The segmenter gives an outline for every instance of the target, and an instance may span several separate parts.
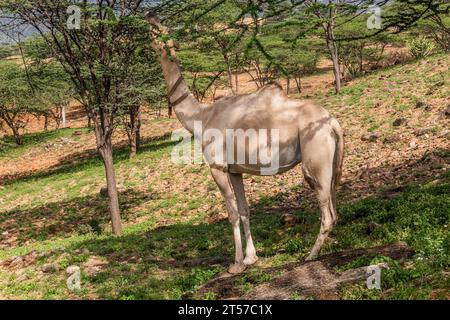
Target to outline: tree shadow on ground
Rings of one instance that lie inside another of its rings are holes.
[[[51,130],[51,131],[31,133],[25,134],[23,136],[23,146],[18,146],[15,142],[14,136],[7,135],[0,139],[0,157],[5,157],[10,151],[23,149],[31,145],[39,144],[64,136],[68,133],[76,131],[72,129],[66,128],[68,129]],[[82,130],[81,128],[77,130]]]
[[[227,221],[195,225],[187,223],[180,223],[132,233],[119,238],[93,239],[82,242],[67,248],[66,253],[88,249],[89,255],[98,256],[107,261],[107,266],[94,275],[87,275],[85,280],[97,287],[97,293],[101,298],[142,299],[181,298],[219,273],[224,272],[233,259],[233,246],[231,229]],[[395,198],[383,199],[373,197],[341,207],[342,219],[331,236],[338,241],[327,244],[323,254],[355,248],[367,248],[376,245],[384,245],[397,241],[406,241],[415,249],[422,251],[422,242],[414,237],[421,234],[426,238],[432,238],[434,232],[427,229],[432,221],[440,233],[447,220],[443,207],[435,200],[443,197],[448,191],[448,184],[446,188],[416,186],[398,193]],[[314,241],[319,225],[315,212],[295,211],[295,216],[309,218],[290,228],[283,225],[277,215],[267,213],[265,209],[258,209],[252,220],[252,229],[259,256],[263,259],[274,259],[275,256],[303,260]],[[265,267],[257,265],[248,270],[249,276],[240,277],[234,284],[240,291],[245,292],[245,288],[268,280],[261,271]],[[426,215],[413,213],[409,216],[409,207],[399,213],[406,202],[411,207],[416,206],[410,201],[419,197],[429,197],[427,201],[418,205],[429,209]],[[369,232],[366,227],[371,220],[378,225],[374,231]],[[291,265],[280,260],[278,269],[283,270]],[[370,264],[370,255],[366,255],[360,249],[358,257],[364,257]],[[415,226],[416,230],[405,231],[411,228],[411,224]]]
[[[50,203],[29,209],[14,209],[8,212],[3,212],[0,216],[0,248],[7,248],[27,243],[30,241],[42,241],[51,239],[58,236],[74,234],[82,234],[92,232],[101,234],[103,226],[108,225],[110,220],[107,202],[106,198],[99,194],[90,196],[80,197],[66,201]],[[129,189],[119,194],[120,201],[121,205],[122,217],[125,222],[132,218],[133,208],[151,200],[154,195],[136,190]]]
[[[96,288],[96,294],[102,298],[116,298],[153,299],[180,298],[224,270],[232,262],[233,244],[231,229],[227,221],[218,221],[212,224],[185,222],[164,226],[152,225],[131,227],[123,237],[91,237],[87,240],[68,245],[63,251],[72,256],[70,263],[81,264],[93,255],[106,260],[108,264],[94,274],[86,274],[84,280]],[[419,247],[424,244],[412,237],[417,234],[426,239],[433,238],[434,234],[422,228],[427,228],[433,218],[441,229],[446,222],[445,213],[435,214],[446,203],[438,201],[432,197],[441,197],[448,192],[448,187],[437,188],[443,182],[433,183],[444,172],[436,163],[448,163],[449,153],[442,150],[436,150],[419,159],[411,159],[400,165],[373,168],[366,172],[357,173],[345,182],[346,187],[340,192],[340,197],[349,201],[345,204],[340,200],[338,209],[341,218],[331,237],[340,240],[324,247],[324,253],[352,248],[386,244],[395,241],[406,240]],[[259,256],[265,258],[292,256],[302,260],[313,244],[320,223],[317,206],[309,204],[303,209],[294,208],[291,201],[297,201],[298,197],[314,199],[313,194],[306,186],[251,205],[252,217],[252,229]],[[107,222],[109,217],[105,214],[99,218],[99,212],[106,213],[105,200],[98,197],[87,197],[65,202],[58,202],[30,210],[6,213],[0,221],[0,231],[12,231],[7,237],[16,234],[18,242],[25,242],[30,239],[44,240],[58,234],[65,236],[75,231],[79,225],[91,225],[93,221]],[[152,198],[148,191],[140,192],[129,191],[121,195],[121,203],[126,203],[130,209]],[[289,211],[298,217],[298,224],[292,227],[282,225],[279,215]],[[352,188],[365,184],[364,194],[373,195],[367,199],[353,197]],[[373,221],[378,226],[375,231],[367,232],[368,223]],[[415,206],[422,212],[411,217],[407,216]],[[85,249],[89,252],[84,258],[75,253]],[[418,198],[429,196],[429,200],[419,205]],[[444,175],[443,181],[448,181],[448,175]],[[417,187],[407,187],[413,183]],[[127,219],[126,209],[123,218]],[[237,286],[247,284],[238,282]]]
[[[142,231],[126,235],[120,238],[94,239],[80,243],[68,249],[70,251],[87,248],[91,254],[102,257],[108,261],[108,267],[87,280],[98,286],[98,295],[103,298],[128,298],[143,299],[180,298],[220,272],[224,271],[227,265],[232,262],[233,248],[231,230],[228,221],[219,221],[214,223],[197,225],[182,223],[158,227],[149,231]],[[445,209],[445,203],[439,200],[448,192],[448,175],[442,176],[442,168],[432,167],[437,158],[446,162],[448,155],[439,151],[431,153],[433,157],[427,156],[398,166],[374,168],[368,177],[380,177],[379,172],[398,172],[392,182],[394,189],[384,183],[385,189],[380,189],[371,185],[367,187],[377,190],[367,190],[367,194],[373,194],[365,199],[355,199],[345,204],[341,202],[338,210],[341,214],[341,219],[331,237],[340,241],[328,243],[324,248],[323,254],[341,250],[387,244],[396,241],[406,241],[414,247],[426,251],[426,246],[416,236],[422,234],[424,238],[433,238],[434,232],[427,229],[432,222],[441,231],[449,217]],[[269,258],[279,255],[292,255],[300,259],[304,258],[314,242],[320,224],[318,209],[314,206],[304,210],[293,209],[289,201],[292,195],[274,196],[272,204],[268,207],[256,202],[252,207],[252,229],[259,256],[263,258]],[[292,227],[285,227],[278,216],[286,212],[286,208],[298,217],[298,224]],[[428,214],[408,214],[415,206]],[[303,191],[299,194],[312,195],[311,191]],[[350,186],[359,179],[347,181]],[[372,222],[375,226],[374,230],[369,229]],[[166,296],[160,292],[173,292]],[[126,284],[122,281],[124,277],[128,278]],[[419,202],[414,205],[412,198]],[[402,187],[398,186],[400,182],[404,183]],[[246,284],[238,282],[237,286]]]
[[[0,182],[4,185],[8,185],[20,182],[25,182],[49,177],[60,174],[67,174],[79,172],[94,166],[102,166],[102,161],[95,149],[92,149],[81,152],[76,152],[62,158],[60,160],[58,164],[44,170],[38,171],[25,172],[14,176],[0,176]],[[143,139],[139,153],[140,154],[153,152],[173,146],[177,143],[170,140],[171,134],[167,134],[162,136],[154,137]],[[121,143],[114,146],[114,159],[116,165],[129,160],[129,148],[127,144]]]

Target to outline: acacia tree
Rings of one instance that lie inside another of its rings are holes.
[[[29,69],[30,77],[33,86],[36,91],[36,96],[40,101],[42,107],[36,111],[37,116],[44,116],[45,120],[44,126],[44,130],[48,130],[49,120],[50,118],[55,120],[58,130],[62,124],[63,129],[67,126],[66,119],[66,110],[70,100],[74,98],[75,94],[73,86],[64,70],[59,63],[52,61],[48,62],[36,62],[30,65]]]
[[[76,97],[75,93],[75,89],[71,81],[69,76],[61,65],[53,59],[51,50],[41,37],[33,37],[26,39],[23,43],[24,62],[28,72],[30,84],[37,93],[38,98],[42,101],[42,107],[35,113],[38,117],[43,116],[45,119],[44,130],[48,130],[48,123],[50,118],[54,120],[58,129],[62,126],[64,129],[67,125],[66,120],[66,112],[69,102]]]
[[[147,37],[144,37],[139,47],[128,55],[128,63],[122,67],[116,77],[121,78],[115,99],[122,107],[121,112],[122,123],[129,140],[130,150],[129,158],[133,158],[137,155],[141,142],[141,135],[140,131],[142,123],[142,107],[152,108],[159,105],[162,101],[166,100],[166,92],[159,63],[148,45]]]
[[[10,129],[17,145],[23,145],[23,140],[22,133],[26,126],[25,117],[37,109],[36,100],[30,87],[23,70],[16,62],[0,61],[0,118]]]
[[[112,136],[117,118],[129,104],[123,102],[119,90],[124,90],[123,77],[117,76],[126,64],[131,52],[135,50],[139,42],[134,39],[148,33],[147,23],[138,16],[143,1],[137,0],[111,1],[80,1],[76,3],[81,10],[81,28],[68,28],[68,22],[71,17],[67,12],[68,7],[75,2],[64,0],[59,1],[43,0],[32,1],[22,0],[0,0],[0,9],[12,15],[15,19],[34,27],[52,51],[52,56],[59,61],[70,78],[89,117],[93,122],[98,152],[104,164],[108,191],[109,207],[112,223],[113,233],[119,236],[122,232],[118,194],[113,159],[113,151]]]
[[[237,37],[241,37],[240,42],[242,42],[243,34],[239,33],[240,26],[245,22],[245,15],[235,22],[235,18],[240,15],[241,9],[238,1],[223,1],[223,3],[206,14],[199,17],[193,26],[195,32],[192,36],[199,39],[195,42],[202,51],[210,54],[215,51],[222,59],[223,66],[219,66],[217,62],[213,68],[209,65],[207,69],[215,69],[216,73],[213,77],[213,80],[218,78],[222,72],[226,72],[228,79],[228,86],[233,94],[237,94],[239,89],[238,77],[240,57],[243,51],[237,45]],[[208,5],[214,6],[214,0],[190,0],[191,4],[196,6],[200,5],[204,7]],[[224,26],[228,26],[225,32]]]

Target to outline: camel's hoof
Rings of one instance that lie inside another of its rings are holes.
[[[233,274],[237,274],[241,273],[245,270],[247,266],[244,264],[240,264],[234,263],[236,264],[231,265],[228,270],[228,273]]]
[[[246,257],[243,262],[246,266],[250,266],[256,263],[259,259],[255,254],[254,256]]]

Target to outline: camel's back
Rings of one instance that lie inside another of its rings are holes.
[[[226,97],[221,99],[209,106],[209,115],[205,124],[206,127],[220,129],[269,129],[276,128],[293,129],[298,130],[299,126],[299,122],[307,123],[329,115],[327,111],[311,101],[304,101],[289,98],[280,86],[274,84],[263,87],[255,93]]]

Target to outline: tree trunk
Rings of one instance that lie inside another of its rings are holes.
[[[295,79],[296,85],[298,90],[298,94],[299,92],[301,95],[302,91],[302,81],[300,77],[296,78]]]
[[[239,73],[237,70],[235,73],[235,91],[236,95],[239,94]]]
[[[141,117],[141,113],[140,108],[141,107],[137,106],[135,107],[131,107],[129,112],[130,114],[130,137],[129,135],[130,141],[130,158],[132,158],[136,157],[140,144],[140,139]]]
[[[44,115],[44,131],[48,132],[46,131],[48,131],[49,119],[49,115],[47,111]]]
[[[13,134],[14,139],[17,145],[23,145],[23,139],[19,131],[19,126],[16,125],[16,120],[15,122],[16,116],[17,115],[13,115],[11,116],[6,113],[2,114],[1,113],[1,118],[11,130]]]
[[[113,235],[121,236],[123,230],[121,221],[117,187],[116,178],[113,160],[112,135],[105,132],[109,129],[109,122],[104,115],[104,120],[101,124],[97,122],[95,129],[97,146],[101,157],[104,164],[105,170],[108,194],[108,201],[111,218]]]
[[[13,125],[10,126],[13,133],[13,134],[16,144],[20,146],[23,145],[23,139],[19,132],[18,128],[17,128]]]
[[[229,63],[229,58],[227,54],[224,54],[223,57],[224,57],[224,61],[227,67],[228,80],[228,84],[230,91],[231,89],[231,94],[234,95],[236,94],[234,89],[233,86],[233,74],[231,68],[230,61]]]
[[[60,107],[60,119],[62,120],[60,120],[62,124],[62,128],[67,128],[66,113],[66,106],[64,105]]]
[[[104,163],[107,183],[107,187],[109,200],[109,208],[111,217],[113,234],[117,236],[122,235],[122,227],[118,197],[118,193],[116,181],[115,171],[113,162],[112,149],[112,145],[110,146],[105,146],[105,150],[101,152],[102,159]]]
[[[332,60],[333,66],[333,71],[335,79],[335,87],[336,93],[339,93],[341,89],[341,74],[339,58],[337,43],[336,42],[333,27],[333,22],[326,22],[323,27],[325,31],[325,36],[330,55]]]

